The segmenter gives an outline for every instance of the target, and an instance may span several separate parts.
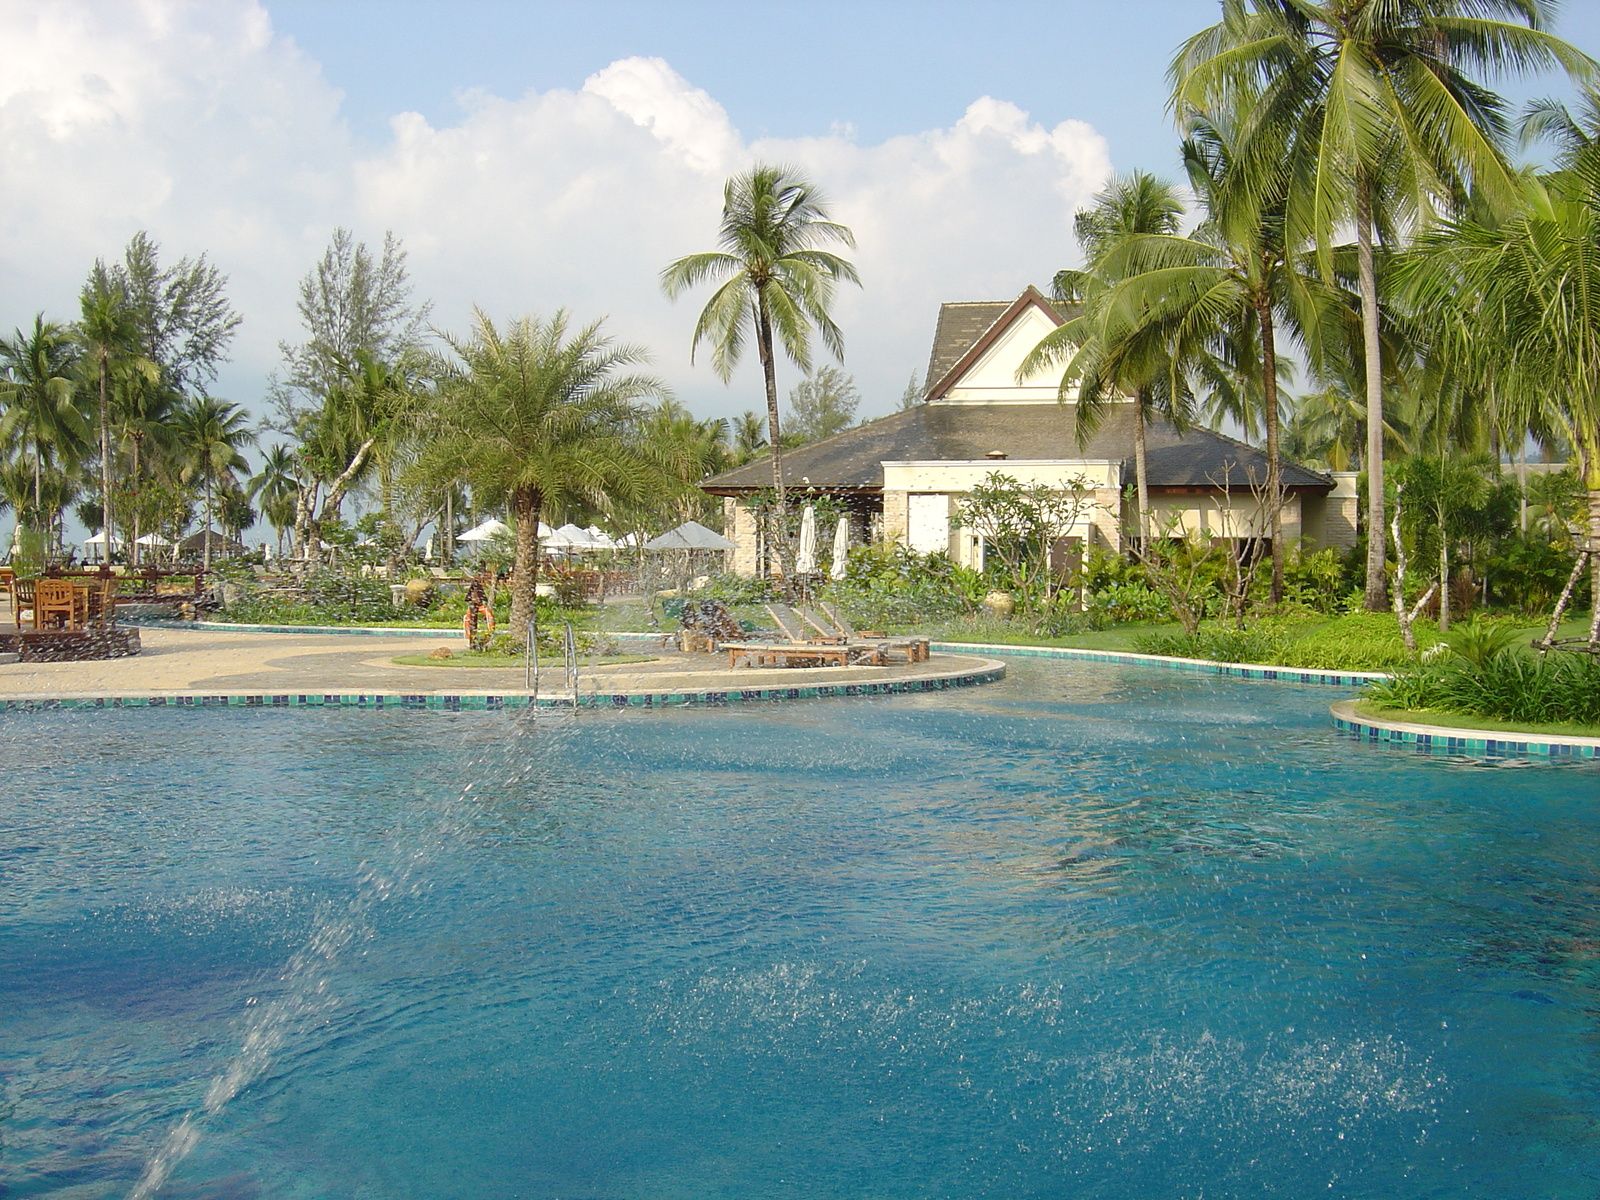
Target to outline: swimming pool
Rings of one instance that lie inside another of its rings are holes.
[[[1018,661],[1005,682],[962,693],[705,710],[562,714],[136,710],[0,714],[0,1196],[125,1197],[156,1161],[165,1197],[521,1197],[604,1200],[892,1197],[1589,1197],[1600,1184],[1600,777],[1594,767],[1463,763],[1364,746],[1329,730],[1329,689],[1256,684],[1135,667]]]

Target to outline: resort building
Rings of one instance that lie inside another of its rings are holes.
[[[783,454],[784,482],[795,503],[823,493],[844,501],[854,518],[856,541],[899,541],[920,552],[946,551],[961,564],[982,565],[982,540],[957,525],[958,505],[975,484],[997,470],[1020,481],[1092,491],[1094,502],[1066,542],[1121,550],[1134,522],[1135,426],[1133,403],[1112,404],[1090,438],[1079,444],[1072,405],[1058,399],[1059,371],[1048,370],[1017,378],[1023,359],[1065,318],[1032,286],[1013,301],[943,303],[933,339],[923,403]],[[1146,427],[1146,457],[1153,529],[1262,542],[1270,530],[1263,500],[1268,466],[1265,453],[1214,431],[1198,428],[1182,432],[1159,418]],[[1350,546],[1356,539],[1355,473],[1324,474],[1284,460],[1282,532],[1291,546],[1305,539],[1316,546]],[[743,574],[758,573],[764,554],[752,498],[772,489],[771,461],[764,457],[703,481],[703,490],[724,498],[726,535],[735,542],[729,568]]]

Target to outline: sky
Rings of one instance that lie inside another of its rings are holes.
[[[1217,16],[1216,0],[744,2],[435,3],[431,0],[0,0],[0,330],[46,315],[71,318],[79,285],[96,256],[115,257],[136,230],[150,231],[168,258],[205,253],[227,276],[243,325],[215,391],[260,413],[280,341],[299,339],[295,288],[339,225],[373,246],[391,229],[406,245],[413,284],[442,330],[465,331],[475,304],[496,320],[563,308],[653,352],[655,370],[696,414],[727,417],[762,404],[753,362],[725,387],[689,347],[701,295],[666,301],[656,275],[674,257],[712,247],[724,178],[755,159],[795,163],[816,179],[854,235],[863,288],[843,291],[836,311],[866,416],[887,412],[925,361],[940,301],[1009,298],[1078,260],[1070,220],[1115,169],[1178,175],[1163,74],[1176,46]],[[1569,3],[1555,30],[1600,55],[1600,2]],[[1559,90],[1540,83],[1506,90],[1519,97]]]

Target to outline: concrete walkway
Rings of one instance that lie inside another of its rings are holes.
[[[46,699],[283,693],[451,695],[526,693],[524,669],[402,666],[392,663],[395,656],[425,654],[439,644],[460,652],[462,639],[444,632],[437,638],[260,633],[180,628],[141,629],[143,652],[137,657],[78,663],[14,663],[0,666],[0,701]],[[690,655],[649,646],[639,651],[658,656],[653,662],[584,667],[579,690],[616,695],[829,686],[906,681],[969,672],[996,663],[976,656],[942,654],[916,665],[727,670],[724,655]],[[548,694],[566,690],[561,670],[544,667],[540,692]]]

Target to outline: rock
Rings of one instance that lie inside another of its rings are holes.
[[[986,594],[982,603],[983,608],[992,616],[1007,621],[1013,615],[1016,606],[1014,598],[1007,592],[996,590]]]
[[[438,646],[429,653],[428,657],[432,659],[445,660],[451,659],[454,655],[453,651],[449,647],[443,646]]]

